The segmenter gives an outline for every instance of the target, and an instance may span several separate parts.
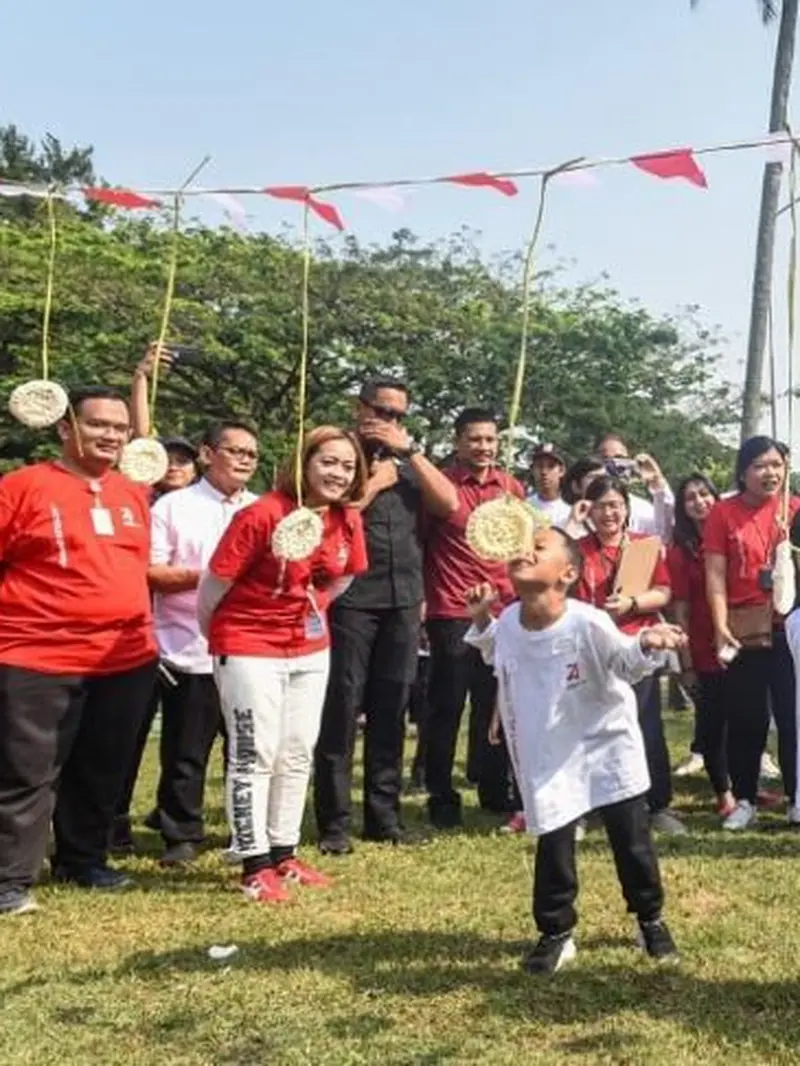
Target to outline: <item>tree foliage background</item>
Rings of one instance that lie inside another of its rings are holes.
[[[404,378],[413,392],[415,429],[431,448],[447,446],[456,413],[466,405],[485,406],[501,414],[507,406],[519,343],[521,304],[517,255],[487,262],[466,232],[432,245],[401,229],[386,247],[361,246],[353,236],[334,249],[321,241],[315,248],[311,287],[310,423],[349,421],[353,395],[367,376],[387,372]],[[737,418],[733,395],[718,377],[719,338],[700,327],[692,310],[679,320],[655,317],[603,287],[560,288],[557,275],[539,278],[521,421],[534,439],[556,440],[572,458],[586,452],[600,432],[622,430],[633,446],[654,452],[672,477],[699,467],[726,479],[732,452],[721,440]],[[286,238],[208,228],[189,220],[180,237],[178,280],[169,340],[198,347],[204,353],[200,365],[164,375],[155,417],[158,430],[197,436],[210,419],[235,416],[258,426],[264,452],[264,474],[287,453],[294,430],[301,328],[301,256]],[[163,304],[169,235],[165,220],[58,203],[58,253],[50,348],[52,375],[66,385],[105,383],[127,388],[134,365],[158,329]],[[49,237],[43,205],[17,198],[0,201],[0,368],[3,402],[16,384],[40,374],[42,316]],[[0,177],[50,182],[93,181],[92,149],[66,149],[50,136],[39,149],[13,127],[0,130]],[[5,469],[47,453],[53,443],[44,435],[27,433],[9,417],[4,401],[0,418],[0,463]]]

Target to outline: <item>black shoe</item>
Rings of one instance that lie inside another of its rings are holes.
[[[637,943],[651,958],[660,963],[678,962],[680,957],[677,948],[670,932],[665,922],[660,919],[646,922],[640,921],[637,937]]]
[[[132,835],[130,819],[127,815],[117,817],[112,828],[111,838],[109,844],[109,850],[111,854],[119,856],[131,855],[135,853],[135,843]]]
[[[148,828],[158,833],[161,829],[161,818],[160,811],[156,808],[149,812],[147,816],[144,819],[143,824]]]
[[[533,975],[553,975],[559,971],[563,965],[576,957],[577,951],[571,932],[560,936],[552,936],[542,935],[537,943],[529,953],[523,958],[522,965],[526,972]]]
[[[388,844],[395,846],[401,845],[407,842],[405,835],[399,827],[388,831],[366,832],[362,833],[362,839],[366,842]]]
[[[460,794],[455,791],[446,796],[430,796],[427,803],[429,820],[434,828],[444,830],[456,828],[462,825],[462,802]]]
[[[133,880],[126,874],[104,865],[73,867],[58,865],[53,868],[53,878],[55,882],[71,884],[84,888],[108,891],[116,891],[133,886]]]
[[[178,866],[194,862],[197,858],[198,853],[195,845],[190,842],[183,842],[174,844],[168,844],[163,855],[159,860],[159,864],[164,867]]]
[[[327,837],[321,839],[318,843],[318,849],[321,854],[336,857],[342,857],[353,853],[353,845],[347,837]]]
[[[424,767],[422,766],[413,765],[411,770],[410,779],[406,791],[410,795],[418,794],[426,791]]]

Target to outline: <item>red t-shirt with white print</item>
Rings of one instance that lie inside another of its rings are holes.
[[[292,498],[278,491],[268,493],[236,515],[220,541],[209,564],[209,572],[220,580],[233,582],[212,616],[209,634],[210,654],[291,658],[310,654],[328,648],[330,640],[326,614],[330,599],[329,588],[339,578],[366,572],[368,564],[361,514],[352,507],[331,506],[323,514],[323,540],[309,558],[293,562],[279,560],[271,550],[272,535],[279,521],[297,507]]]

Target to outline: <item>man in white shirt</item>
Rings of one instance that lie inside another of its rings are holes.
[[[222,422],[208,428],[199,451],[204,476],[192,485],[162,497],[151,509],[151,564],[148,577],[154,596],[155,631],[162,661],[159,679],[162,714],[160,755],[161,767],[156,810],[150,820],[160,828],[166,846],[161,864],[170,865],[192,861],[203,838],[203,798],[206,768],[215,737],[222,732],[222,719],[208,648],[197,621],[197,590],[200,579],[222,535],[235,514],[258,498],[245,489],[258,463],[258,441],[253,431],[239,422]]]
[[[561,528],[565,526],[570,514],[570,507],[561,495],[562,484],[566,470],[566,463],[563,456],[553,443],[540,443],[534,450],[531,461],[531,470],[534,482],[535,491],[528,496],[528,501],[536,510],[546,514],[554,526]]]
[[[624,440],[615,433],[607,433],[596,443],[595,453],[606,462],[609,472],[626,479],[636,473],[641,478],[651,497],[652,503],[632,493],[630,499],[630,531],[647,535],[658,535],[666,544],[671,540],[674,521],[675,499],[671,489],[658,464],[651,456],[643,453],[632,460]]]

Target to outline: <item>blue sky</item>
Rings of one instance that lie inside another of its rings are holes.
[[[18,4],[3,15],[3,64],[0,70],[0,122],[13,121],[34,137],[50,131],[68,142],[95,144],[97,171],[113,183],[152,187],[177,184],[205,153],[213,155],[202,184],[270,184],[422,175],[556,163],[575,155],[602,156],[751,137],[765,129],[775,34],[760,24],[754,0],[704,0],[700,10],[691,13],[688,0],[505,0],[501,4],[475,0],[306,0],[301,4],[263,0],[230,0],[225,6],[204,0],[131,0],[121,5],[89,0],[67,5],[45,0],[34,23]],[[700,303],[706,322],[721,325],[729,342],[724,367],[734,381],[741,377],[762,156],[754,152],[706,159],[709,191],[655,180],[630,169],[605,170],[594,188],[560,188],[551,199],[546,226],[549,262],[567,261],[571,280],[595,279],[605,272],[622,294],[660,312]],[[478,230],[488,251],[521,246],[530,227],[536,187],[529,182],[518,199],[453,187],[416,191],[400,215],[341,194],[337,200],[351,230],[365,241],[382,240],[401,224],[428,238],[443,237],[465,223]],[[275,230],[296,217],[290,205],[248,202],[257,224]]]

